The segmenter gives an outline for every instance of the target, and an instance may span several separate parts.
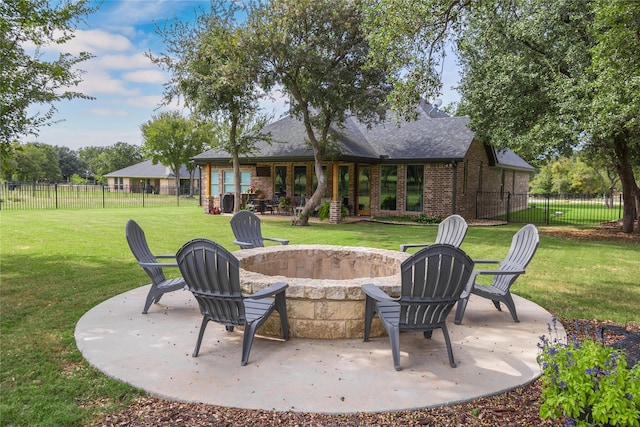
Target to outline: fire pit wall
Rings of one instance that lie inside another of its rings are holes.
[[[286,293],[290,333],[292,337],[323,339],[362,338],[364,325],[364,295],[360,288],[362,284],[371,283],[375,284],[391,295],[398,295],[400,287],[400,265],[409,255],[399,251],[357,247],[314,245],[286,245],[235,251],[234,255],[240,260],[242,292],[254,293],[277,282],[289,283]],[[279,316],[275,313],[258,332],[265,335],[281,336]],[[372,336],[384,335],[384,329],[376,316],[372,329]]]

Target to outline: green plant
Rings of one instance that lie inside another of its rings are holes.
[[[326,201],[321,205],[321,206],[318,211],[318,218],[322,221],[323,221],[328,218],[329,218],[330,212],[330,202]],[[341,219],[343,219],[348,216],[348,207],[343,204],[341,204]]]
[[[280,197],[278,201],[279,207],[283,209],[285,209],[291,206],[291,201],[290,197],[284,196],[286,197]]]
[[[422,224],[438,224],[444,220],[443,216],[439,215],[432,215],[420,214],[419,216],[415,218],[415,221]]]
[[[624,354],[617,350],[590,339],[580,342],[574,339],[565,342],[543,336],[540,343],[541,353],[537,358],[542,369],[543,403],[540,408],[540,417],[557,419],[560,415],[567,418],[566,426],[601,426],[616,425],[632,427],[640,427],[640,364],[636,364],[632,369],[628,369]],[[550,335],[555,329],[555,318],[553,328],[549,326]]]

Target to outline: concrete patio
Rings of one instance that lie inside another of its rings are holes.
[[[75,336],[78,348],[89,363],[106,374],[142,389],[153,395],[175,400],[250,409],[328,413],[381,412],[440,406],[500,393],[536,380],[540,373],[537,360],[539,336],[546,334],[552,315],[528,300],[514,296],[521,323],[513,322],[508,311],[498,312],[490,301],[472,296],[462,325],[454,325],[451,313],[449,327],[457,368],[449,367],[444,340],[440,331],[435,331],[431,340],[425,340],[420,333],[403,333],[401,337],[401,371],[394,370],[387,336],[364,342],[360,339],[324,340],[293,338],[289,341],[256,336],[247,366],[240,366],[242,331],[227,333],[222,326],[212,323],[207,327],[199,357],[191,357],[201,320],[197,304],[189,291],[177,291],[163,296],[160,304],[153,305],[147,315],[140,314],[149,286],[143,286],[111,298],[90,310],[77,323]]]

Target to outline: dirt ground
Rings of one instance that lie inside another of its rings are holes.
[[[369,413],[337,415],[250,410],[170,401],[152,397],[144,397],[121,413],[108,415],[94,422],[92,426],[188,426],[192,427],[211,426],[295,426],[303,427],[352,426],[528,426],[544,427],[564,425],[564,420],[541,420],[539,415],[541,387],[538,380],[530,384],[499,395],[479,399],[456,405],[419,410],[384,413]],[[581,229],[562,227],[539,227],[541,234],[579,241],[608,241],[640,243],[640,230],[636,229],[632,234],[623,233],[619,223],[606,223],[595,229]],[[559,319],[569,334],[582,338],[588,337],[595,340],[595,331],[600,322],[593,320],[588,320],[591,326],[589,330],[577,329],[576,325],[584,324],[588,319]],[[640,324],[625,325],[629,330],[640,331]]]

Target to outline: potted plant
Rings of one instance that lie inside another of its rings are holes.
[[[580,341],[573,339],[567,342],[542,336],[539,346],[541,350],[537,360],[542,370],[542,403],[540,410],[540,417],[556,419],[563,415],[567,420],[564,426],[617,426],[640,427],[640,362],[629,370],[623,353],[619,350],[605,346],[601,342],[590,339]],[[549,328],[550,334],[555,330],[556,318]]]

